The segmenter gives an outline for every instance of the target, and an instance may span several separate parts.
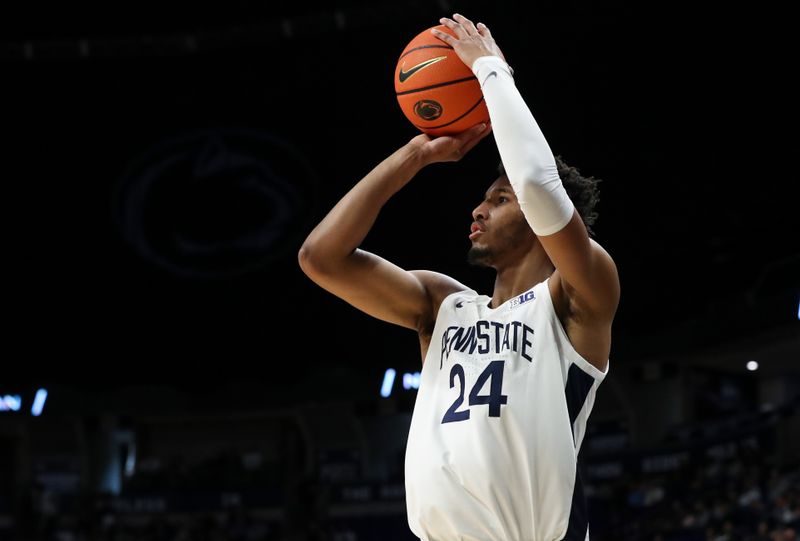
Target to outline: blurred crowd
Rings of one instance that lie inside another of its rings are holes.
[[[688,463],[677,471],[666,474],[633,477],[629,476],[609,487],[596,487],[605,497],[591,499],[590,513],[598,517],[596,524],[605,524],[607,529],[601,539],[623,539],[657,541],[794,541],[800,538],[800,463],[779,465],[757,448],[742,447],[733,457],[710,459],[701,463]]]
[[[779,465],[761,450],[742,446],[732,456],[688,463],[674,472],[645,475],[624,475],[613,482],[589,484],[587,488],[592,519],[592,540],[600,541],[798,541],[800,528],[800,463]],[[40,491],[34,517],[14,539],[29,541],[383,541],[389,539],[414,539],[407,527],[402,512],[377,517],[370,513],[332,516],[329,512],[333,504],[331,487],[314,479],[303,483],[296,499],[275,515],[237,505],[219,512],[161,513],[154,509],[132,512],[115,508],[112,497],[95,496],[83,512],[62,513]],[[219,482],[225,484],[224,475],[231,472],[229,462],[220,461]],[[150,474],[146,484],[152,488],[158,482]]]

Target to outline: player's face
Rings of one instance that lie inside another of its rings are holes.
[[[483,200],[472,212],[473,220],[469,237],[472,244],[468,256],[470,263],[494,267],[510,257],[516,258],[521,253],[527,252],[535,240],[535,236],[524,217],[507,177],[503,174],[488,189]]]

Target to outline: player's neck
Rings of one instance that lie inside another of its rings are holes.
[[[535,249],[530,251],[513,265],[497,267],[497,271],[491,304],[493,308],[499,306],[509,299],[525,292],[535,285],[547,279],[554,272],[554,266],[539,244]]]

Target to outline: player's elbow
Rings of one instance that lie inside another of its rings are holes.
[[[321,259],[318,255],[312,244],[307,241],[305,241],[298,252],[298,263],[302,271],[308,276],[312,278],[321,272]]]
[[[336,270],[338,260],[336,255],[329,250],[326,250],[324,245],[309,238],[303,244],[298,252],[298,262],[301,269],[307,276],[316,282],[325,276],[333,274]]]

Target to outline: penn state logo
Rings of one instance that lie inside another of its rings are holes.
[[[421,100],[414,104],[414,113],[419,117],[426,121],[434,120],[440,117],[443,111],[442,106],[437,102],[433,100]]]
[[[266,132],[216,128],[191,132],[160,141],[134,161],[118,181],[113,194],[113,216],[121,236],[141,258],[176,275],[204,279],[229,278],[266,269],[276,258],[283,257],[297,246],[299,233],[307,227],[317,190],[317,180],[311,161],[287,140]]]

